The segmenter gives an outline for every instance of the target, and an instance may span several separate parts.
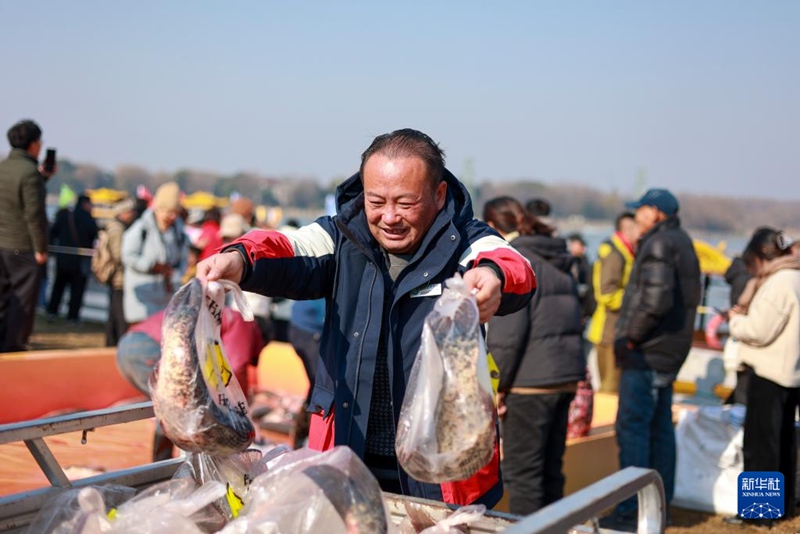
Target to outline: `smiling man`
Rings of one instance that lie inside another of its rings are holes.
[[[323,217],[295,232],[253,231],[232,244],[230,248],[198,264],[198,276],[209,279],[227,278],[239,283],[244,290],[299,300],[326,298],[326,311],[318,369],[309,409],[312,413],[309,446],[322,450],[338,445],[348,445],[364,460],[386,491],[462,504],[480,502],[492,507],[502,495],[497,454],[479,473],[467,481],[437,485],[421,483],[410,478],[397,463],[394,446],[396,426],[409,375],[420,345],[423,322],[442,290],[442,283],[458,272],[475,291],[482,323],[495,314],[507,314],[526,306],[536,284],[530,263],[484,223],[474,219],[468,190],[444,166],[444,153],[430,137],[416,130],[406,129],[378,136],[362,155],[360,171],[337,187],[337,216]]]

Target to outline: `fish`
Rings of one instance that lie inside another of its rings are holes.
[[[473,297],[453,289],[450,279],[447,283],[447,288],[425,320],[422,345],[413,369],[400,417],[396,439],[396,449],[399,461],[404,470],[417,481],[435,483],[466,480],[491,461],[493,456],[496,435],[494,403],[487,374],[484,381],[479,374],[479,358],[487,358],[482,345],[478,309]],[[430,383],[439,373],[428,373],[434,369],[441,370],[441,382]]]
[[[444,478],[458,480],[470,477],[490,461],[494,452],[495,431],[494,412],[494,402],[490,394],[483,390],[478,375],[478,358],[487,358],[482,352],[478,340],[480,336],[478,309],[473,300],[464,298],[457,306],[454,321],[437,321],[432,324],[435,338],[441,352],[445,378],[436,411],[436,432],[440,453],[451,455]]]
[[[336,511],[343,520],[348,534],[366,533],[383,534],[388,531],[387,518],[379,485],[373,477],[360,477],[362,483],[358,483],[355,479],[336,467],[326,464],[310,465],[303,469],[302,473],[309,478],[321,489]]]
[[[227,406],[227,397],[222,395],[220,406],[212,395],[221,395],[210,390],[203,374],[204,367],[208,372],[208,357],[202,364],[199,358],[195,332],[202,307],[206,305],[206,297],[203,284],[195,278],[178,290],[172,298],[165,313],[162,328],[162,353],[150,379],[150,388],[155,414],[162,426],[165,435],[180,448],[186,451],[221,456],[226,456],[244,451],[255,439],[255,429],[244,404]]]

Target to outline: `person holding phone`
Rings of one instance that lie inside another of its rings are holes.
[[[25,351],[32,328],[35,310],[42,278],[41,266],[47,263],[47,220],[45,208],[45,181],[56,172],[55,158],[49,170],[38,165],[38,159],[43,145],[41,128],[32,120],[22,120],[12,126],[6,134],[12,149],[7,158],[0,163],[0,352]]]

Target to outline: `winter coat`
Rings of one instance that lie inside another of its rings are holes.
[[[294,231],[251,231],[233,244],[248,260],[241,285],[244,290],[296,300],[326,298],[326,310],[321,345],[321,356],[309,410],[313,412],[309,442],[313,448],[326,449],[334,445],[347,445],[360,456],[364,455],[373,384],[380,337],[385,333],[394,420],[398,418],[410,372],[420,346],[423,321],[433,308],[445,280],[478,265],[492,266],[501,277],[503,294],[499,314],[510,313],[525,307],[536,285],[530,263],[484,223],[474,219],[471,202],[465,187],[450,173],[446,171],[447,194],[445,204],[436,217],[417,251],[394,282],[390,277],[382,249],[369,232],[364,207],[364,193],[359,173],[337,187],[337,215],[321,217],[316,222]],[[405,494],[465,504],[481,497],[489,506],[498,500],[503,490],[499,480],[499,455],[468,481],[435,486],[414,481],[400,469],[399,478]]]
[[[696,311],[701,296],[701,277],[698,259],[691,239],[681,227],[677,216],[672,216],[656,225],[640,239],[630,279],[625,292],[616,331],[615,352],[617,365],[623,369],[650,369],[666,373],[677,373],[688,355],[692,341]],[[627,347],[628,341],[634,345],[634,351]]]
[[[37,161],[24,150],[13,148],[6,159],[0,162],[0,249],[24,252],[47,252],[48,241],[45,202],[46,192],[44,176],[38,171]]]
[[[183,223],[179,219],[163,233],[158,228],[153,211],[148,209],[124,232],[122,242],[122,262],[124,267],[123,296],[123,305],[125,320],[129,323],[135,323],[143,320],[166,307],[174,291],[179,288],[181,277],[188,260],[189,241],[183,230]],[[172,279],[167,284],[163,274],[152,273],[153,268],[157,263],[168,264],[173,268]]]
[[[748,308],[747,315],[737,315],[732,318],[729,325],[731,335],[740,341],[738,356],[739,361],[752,366],[757,375],[787,388],[800,387],[800,269],[782,269],[773,274],[758,288]]]
[[[115,269],[111,279],[111,287],[116,290],[122,290],[124,286],[124,267],[122,263],[122,240],[124,233],[129,226],[116,218],[109,221],[106,225],[104,229],[108,236],[108,246],[111,257],[115,264]]]
[[[736,305],[748,282],[753,277],[748,271],[743,259],[737,256],[732,260],[731,264],[724,274],[724,278],[730,286],[729,302],[731,306]]]
[[[586,338],[593,344],[613,345],[617,320],[622,303],[625,289],[628,283],[633,265],[634,257],[632,253],[619,236],[615,234],[608,240],[601,244],[598,250],[598,258],[593,265],[593,288],[597,305]]]
[[[586,361],[582,350],[581,303],[578,296],[576,282],[571,273],[572,257],[567,251],[565,240],[541,235],[517,237],[510,244],[530,261],[536,274],[537,284],[536,291],[528,305],[518,312],[492,318],[489,323],[487,335],[487,345],[500,370],[499,391],[506,392],[512,387],[544,387],[578,382],[586,377]]]
[[[98,234],[98,228],[93,216],[78,204],[72,210],[64,208],[57,213],[54,223],[49,231],[50,243],[57,246],[91,249]],[[80,272],[88,277],[91,257],[78,254],[77,253],[56,253],[56,259],[57,269],[72,272]]]

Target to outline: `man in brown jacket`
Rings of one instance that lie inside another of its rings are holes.
[[[38,166],[38,158],[42,147],[41,130],[37,124],[29,120],[22,120],[8,130],[7,136],[12,149],[7,158],[0,162],[0,352],[24,351],[32,329],[34,314],[42,277],[41,266],[47,263],[47,221],[45,209],[45,181],[54,171],[45,175]]]
[[[617,393],[620,373],[615,364],[614,345],[615,328],[619,312],[634,260],[634,250],[639,237],[639,232],[632,213],[624,212],[617,217],[615,223],[615,233],[607,240],[601,244],[598,250],[598,257],[593,266],[592,285],[597,306],[593,314],[587,338],[595,346],[599,371],[601,392]]]

